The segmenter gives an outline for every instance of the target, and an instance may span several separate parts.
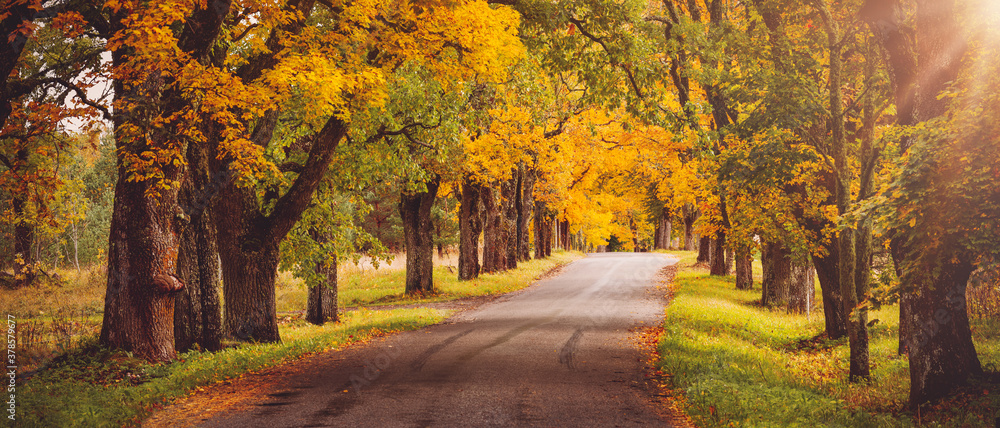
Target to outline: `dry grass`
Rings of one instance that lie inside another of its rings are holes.
[[[55,356],[63,353],[96,336],[99,330],[104,301],[106,270],[102,267],[92,267],[82,270],[57,270],[53,279],[45,278],[32,287],[13,290],[0,289],[0,312],[4,317],[13,316],[16,323],[17,348],[19,369],[26,372],[35,369]]]

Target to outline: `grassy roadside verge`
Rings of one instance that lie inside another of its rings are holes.
[[[283,342],[275,344],[248,344],[214,353],[192,351],[180,355],[177,361],[167,364],[150,365],[123,352],[112,352],[95,347],[93,338],[84,346],[58,358],[17,389],[17,426],[97,427],[131,425],[139,422],[153,409],[201,387],[320,352],[367,341],[386,334],[417,329],[440,322],[452,312],[424,307],[377,310],[360,308],[345,313],[341,323],[317,327],[299,321],[283,324],[280,328]],[[524,263],[516,270],[494,275],[486,275],[477,281],[460,282],[441,277],[452,273],[436,272],[440,293],[420,299],[385,299],[372,292],[379,303],[420,303],[449,300],[462,297],[505,293],[528,286],[538,277],[552,269],[582,256],[578,253],[561,253],[549,259]],[[387,289],[385,296],[402,290],[402,281],[392,284],[396,272],[383,272],[376,282]],[[374,302],[362,300],[359,305]]]
[[[518,263],[518,269],[492,274],[482,274],[479,278],[468,281],[459,281],[454,266],[438,265],[434,267],[434,280],[435,294],[415,297],[404,294],[402,285],[405,280],[405,269],[359,270],[348,267],[341,277],[338,294],[339,303],[343,308],[438,302],[478,296],[502,294],[520,289],[531,283],[540,276],[553,269],[582,257],[580,252],[554,251],[551,257],[544,259],[535,259]],[[306,300],[306,287],[298,281],[290,281],[279,287],[276,298],[279,312],[303,310]]]
[[[675,279],[674,300],[668,308],[658,349],[660,354],[659,369],[672,375],[672,383],[685,397],[684,410],[701,426],[911,426],[993,426],[995,417],[1000,416],[1000,392],[996,385],[980,384],[945,402],[923,408],[919,414],[904,410],[909,387],[907,359],[896,355],[898,328],[898,308],[889,307],[873,313],[871,318],[880,320],[871,329],[871,355],[873,378],[872,384],[851,384],[847,382],[847,345],[845,340],[829,341],[817,337],[823,330],[822,308],[818,308],[809,316],[788,314],[780,310],[773,311],[756,305],[760,291],[735,291],[733,278],[710,277],[705,270],[683,264]],[[972,329],[983,366],[989,369],[1000,362],[996,321],[978,321]]]

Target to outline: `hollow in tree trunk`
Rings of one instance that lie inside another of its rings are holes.
[[[411,193],[402,193],[399,207],[403,225],[407,258],[406,263],[406,271],[405,292],[408,294],[433,292],[433,242],[431,212],[440,182],[440,176],[436,175],[426,183],[426,191]]]

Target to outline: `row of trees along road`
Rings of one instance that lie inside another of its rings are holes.
[[[697,248],[714,275],[729,275],[734,262],[737,288],[753,288],[752,254],[763,261],[762,304],[810,312],[818,279],[828,337],[849,337],[851,381],[869,378],[868,308],[898,301],[901,312],[900,351],[909,355],[912,405],[938,398],[983,372],[973,345],[966,311],[965,284],[975,269],[995,269],[1000,171],[997,125],[984,113],[996,108],[1000,12],[988,1],[821,0],[573,1],[496,0],[343,2],[296,0],[267,3],[233,0],[138,2],[130,1],[4,0],[0,111],[0,174],[12,286],[25,286],[37,272],[39,234],[101,216],[88,208],[54,209],[82,179],[59,171],[63,159],[103,147],[96,138],[67,138],[58,128],[72,117],[86,133],[110,120],[118,175],[108,227],[108,279],[101,343],[162,362],[193,346],[217,351],[223,340],[278,341],[274,285],[278,268],[290,270],[310,284],[308,319],[317,323],[336,319],[336,263],[365,253],[379,260],[387,253],[379,230],[365,227],[366,217],[382,223],[386,192],[394,192],[407,252],[406,293],[433,293],[434,215],[457,217],[460,279],[514,268],[519,261],[547,256],[553,247],[590,249]],[[446,195],[460,203],[447,209],[439,200]]]

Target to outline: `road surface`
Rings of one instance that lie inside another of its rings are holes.
[[[660,254],[603,253],[591,255],[566,267],[562,273],[523,291],[453,317],[449,322],[419,331],[395,335],[372,345],[349,349],[325,366],[283,378],[269,393],[242,409],[217,412],[199,425],[210,427],[312,427],[537,426],[668,426],[654,409],[645,380],[643,357],[635,345],[631,329],[654,326],[662,319],[665,291],[655,289],[654,277],[660,269],[677,261]]]

